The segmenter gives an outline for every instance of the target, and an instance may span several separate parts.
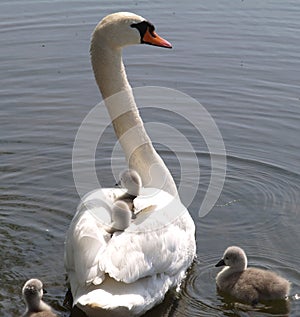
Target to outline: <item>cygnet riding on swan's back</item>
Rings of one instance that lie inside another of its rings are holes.
[[[142,182],[141,178],[138,173],[134,170],[132,169],[128,169],[123,172],[120,177],[120,182],[121,187],[127,189],[126,193],[120,197],[118,197],[118,200],[121,200],[128,204],[129,209],[134,212],[134,200],[140,193],[142,186]]]
[[[130,87],[122,60],[122,47],[140,43],[170,48],[170,43],[157,35],[153,25],[140,16],[130,13],[123,12],[108,15],[97,25],[92,36],[91,47],[91,58],[96,81],[102,94],[118,139],[122,147],[130,168],[136,170],[144,187],[138,186],[140,191],[131,193],[134,197],[134,208],[137,216],[124,231],[112,235],[105,230],[107,223],[111,221],[111,211],[114,205],[124,194],[124,188],[104,188],[96,190],[86,195],[79,206],[67,233],[65,248],[65,265],[73,298],[73,304],[80,308],[89,316],[140,316],[157,304],[162,301],[167,291],[180,284],[195,255],[195,225],[188,211],[180,201],[174,181],[168,169],[154,148],[150,139],[145,130]]]
[[[22,292],[23,297],[26,304],[26,310],[22,317],[57,317],[57,315],[53,313],[53,312],[50,306],[45,303],[42,299],[43,293],[43,285],[41,281],[37,279],[31,279],[27,281],[23,287]]]
[[[142,184],[141,178],[137,172],[135,170],[129,169],[130,170],[125,170],[121,175],[120,180],[121,186],[127,189],[127,193],[132,196],[136,197],[139,195]]]
[[[288,296],[290,288],[290,282],[279,276],[273,272],[256,268],[247,268],[247,258],[245,253],[240,247],[232,246],[225,250],[223,257],[216,265],[216,267],[222,266],[226,266],[222,271],[217,274],[216,281],[217,287],[219,291],[230,294],[230,295],[243,302],[254,305],[260,302],[274,300],[284,299]]]
[[[116,231],[122,231],[126,229],[130,225],[132,216],[132,213],[128,206],[129,205],[124,202],[125,201],[119,200],[114,203],[112,210],[112,216],[111,214],[112,223],[109,232],[112,233]]]

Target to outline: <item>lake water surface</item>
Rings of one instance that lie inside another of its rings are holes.
[[[167,87],[183,92],[203,105],[215,121],[223,137],[227,156],[227,167],[225,184],[216,205],[205,217],[199,217],[198,212],[209,183],[211,174],[211,156],[203,138],[195,132],[188,122],[162,112],[141,111],[144,121],[152,122],[160,118],[161,122],[182,131],[192,146],[192,150],[182,148],[181,155],[193,167],[195,154],[202,174],[195,198],[190,202],[189,209],[197,228],[197,257],[179,294],[170,293],[164,302],[145,316],[231,316],[285,316],[298,317],[300,313],[300,301],[290,299],[290,313],[281,313],[280,307],[275,311],[248,311],[230,304],[216,292],[214,279],[218,271],[214,266],[227,246],[235,244],[243,247],[249,256],[250,265],[274,270],[292,282],[292,295],[300,292],[299,260],[300,256],[300,72],[300,4],[298,0],[276,1],[269,0],[195,1],[72,1],[15,0],[0,2],[1,79],[0,134],[0,272],[1,276],[0,297],[0,316],[18,316],[25,310],[21,295],[21,287],[28,278],[37,277],[44,281],[48,293],[45,298],[61,316],[70,316],[69,311],[62,306],[66,289],[63,259],[65,233],[75,212],[79,199],[74,183],[72,171],[72,149],[77,131],[83,119],[101,99],[93,77],[89,59],[89,46],[90,34],[100,19],[107,14],[116,11],[132,11],[145,17],[155,24],[159,34],[171,42],[175,48],[169,50],[146,46],[130,47],[123,54],[132,87],[151,86]],[[96,165],[101,184],[114,185],[110,163],[110,154],[117,141],[110,126],[97,150]],[[177,184],[183,182],[186,189],[193,190],[195,176],[192,169],[181,175],[179,162],[172,148],[156,142],[157,148],[171,170]],[[173,114],[191,113],[188,106],[175,104]],[[99,125],[105,126],[109,124],[99,117]]]

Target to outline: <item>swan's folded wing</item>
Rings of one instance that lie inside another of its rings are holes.
[[[144,277],[160,274],[165,274],[169,276],[175,276],[186,270],[195,255],[195,241],[194,237],[195,229],[194,224],[187,210],[179,200],[162,191],[158,199],[155,199],[155,195],[150,199],[143,200],[140,205],[141,209],[133,223],[123,232],[115,232],[112,237],[105,230],[104,219],[109,218],[106,214],[108,208],[97,200],[99,196],[96,192],[84,199],[85,205],[84,210],[79,210],[73,220],[67,236],[66,247],[66,265],[67,271],[73,271],[80,285],[92,283],[99,284],[103,281],[105,272],[118,281],[130,283]],[[164,202],[158,205],[158,201]]]
[[[183,214],[178,217],[164,226],[159,222],[159,226],[155,227],[153,218],[150,224],[154,225],[153,230],[147,230],[143,232],[130,231],[130,227],[122,233],[115,234],[109,242],[105,251],[104,251],[100,266],[102,270],[106,272],[115,279],[127,283],[131,283],[143,277],[150,276],[163,273],[172,276],[177,274],[182,270],[186,270],[195,255],[195,249],[194,234],[195,230],[193,222],[187,210]]]
[[[86,210],[77,215],[77,216],[73,221],[68,234],[66,244],[67,247],[66,254],[66,263],[65,263],[67,270],[74,270],[79,284],[84,285],[90,283],[99,284],[103,281],[105,272],[102,272],[99,268],[99,259],[109,240],[110,236],[104,229],[101,224],[97,223],[94,216],[90,214],[90,212]]]
[[[142,188],[139,196],[134,199],[134,206],[135,212],[133,213],[137,214],[143,210],[159,206],[159,208],[162,208],[168,205],[174,198],[173,196],[166,192],[162,190],[155,188]]]

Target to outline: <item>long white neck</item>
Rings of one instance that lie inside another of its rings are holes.
[[[104,45],[99,45],[99,39],[93,39],[91,46],[91,59],[96,81],[98,85],[103,98],[111,118],[116,135],[124,151],[129,167],[136,170],[141,177],[144,187],[152,187],[162,189],[175,197],[177,194],[177,189],[174,181],[167,167],[155,150],[149,137],[145,130],[144,126],[134,99],[131,87],[127,79],[124,65],[122,61],[122,50],[119,48],[114,48]]]

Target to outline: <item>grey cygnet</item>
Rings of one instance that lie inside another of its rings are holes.
[[[273,300],[284,299],[288,296],[290,289],[290,282],[283,278],[273,272],[256,268],[247,268],[247,258],[245,252],[240,247],[232,246],[226,249],[222,258],[215,266],[217,267],[226,266],[216,277],[216,282],[218,290],[228,294],[245,303],[255,305],[260,302]]]
[[[111,227],[109,231],[112,233],[116,231],[122,231],[126,229],[130,224],[131,223],[132,215],[131,211],[126,203],[120,200],[115,202],[112,208],[112,213],[111,217],[112,221]]]
[[[138,196],[139,196],[141,188],[142,188],[142,181],[140,176],[136,171],[132,169],[128,169],[123,172],[120,177],[120,182],[118,183],[122,186],[120,187],[127,189],[127,192],[122,195],[118,197],[117,201],[122,201],[126,203],[131,211],[134,212],[134,199]]]
[[[37,279],[31,279],[27,281],[23,287],[22,292],[23,297],[26,304],[26,310],[22,317],[59,317],[55,314],[54,314],[50,306],[45,303],[42,299],[43,293],[43,285],[41,281]]]

